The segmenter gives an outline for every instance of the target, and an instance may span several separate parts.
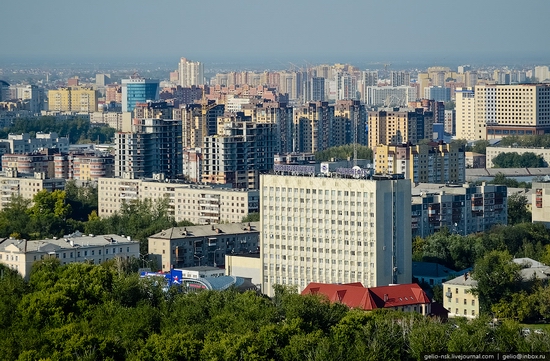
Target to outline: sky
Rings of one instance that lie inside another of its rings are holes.
[[[106,61],[110,59],[164,59],[175,64],[183,57],[210,65],[242,61],[259,62],[269,59],[270,63],[307,62],[313,63],[361,61],[365,63],[406,62],[422,59],[433,64],[450,62],[475,63],[487,59],[499,60],[514,59],[550,65],[550,41],[547,23],[550,6],[549,0],[417,0],[271,0],[86,0],[2,0],[0,7],[1,32],[0,59],[94,59]]]

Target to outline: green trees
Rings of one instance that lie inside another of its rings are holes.
[[[3,360],[193,360],[371,360],[416,360],[424,352],[445,352],[549,351],[548,335],[521,336],[519,323],[510,320],[492,327],[484,317],[473,321],[457,320],[459,327],[414,313],[406,313],[390,310],[369,311],[353,310],[315,295],[301,296],[288,287],[279,287],[273,300],[253,292],[239,293],[233,288],[222,292],[206,291],[195,293],[164,293],[158,284],[138,279],[136,275],[121,273],[110,263],[101,265],[81,264],[60,265],[58,259],[48,259],[36,264],[27,283],[12,271],[0,266],[0,352]],[[548,290],[538,295],[548,311]]]
[[[506,251],[492,250],[476,261],[473,273],[473,277],[477,282],[477,286],[471,291],[475,294],[479,296],[480,308],[482,312],[489,313],[492,305],[497,303],[502,300],[507,300],[511,299],[513,294],[520,289],[520,285],[521,279],[519,271],[522,267],[512,261],[512,256]]]
[[[354,151],[354,145],[351,144],[329,148],[323,151],[317,152],[315,156],[316,161],[329,161],[333,158],[342,160],[353,159]],[[357,153],[359,159],[366,159],[373,160],[373,154],[372,149],[366,146],[361,145],[357,145]]]
[[[529,222],[531,221],[531,212],[527,209],[528,199],[524,194],[516,193],[508,197],[508,224],[513,225],[520,223]]]
[[[499,168],[532,168],[543,167],[548,166],[542,157],[532,152],[526,152],[520,155],[516,152],[510,152],[508,153],[501,153],[496,157],[492,160],[494,167]]]
[[[60,136],[68,136],[71,143],[88,143],[92,142],[109,143],[114,135],[115,129],[108,127],[92,127],[89,121],[84,119],[62,120],[58,120],[54,117],[43,116],[45,117],[16,120],[11,127],[0,129],[0,138],[5,139],[9,133],[21,134],[22,133],[29,133],[32,137],[38,132],[56,132]]]

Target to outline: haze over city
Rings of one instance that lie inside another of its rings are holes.
[[[546,17],[550,10],[550,2],[538,0],[528,2],[487,0],[480,2],[468,0],[459,3],[430,0],[415,2],[405,0],[385,1],[297,1],[283,0],[275,2],[244,0],[233,2],[214,0],[190,2],[167,0],[157,3],[142,1],[99,1],[79,3],[63,0],[54,0],[46,2],[25,2],[9,1],[2,4],[4,29],[17,29],[17,36],[4,36],[0,62],[40,63],[45,62],[133,62],[150,61],[175,63],[181,55],[202,61],[208,66],[233,63],[237,67],[259,64],[272,68],[285,68],[289,62],[348,62],[360,67],[374,68],[381,63],[393,63],[404,69],[408,65],[435,65],[527,63],[544,62],[550,53],[543,45]]]

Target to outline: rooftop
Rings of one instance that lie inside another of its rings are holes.
[[[8,247],[14,250],[18,250],[23,253],[29,253],[33,252],[44,253],[55,252],[61,250],[79,248],[94,247],[119,244],[135,244],[137,242],[123,236],[113,234],[105,235],[83,235],[79,233],[74,233],[63,238],[57,239],[31,240],[30,241],[11,238],[7,238],[1,241],[0,242],[0,251],[6,251]]]
[[[378,287],[367,288],[363,287],[361,283],[343,284],[310,283],[302,292],[302,295],[313,294],[321,294],[327,296],[331,302],[340,302],[352,308],[360,308],[366,310],[370,310],[378,308],[387,308],[421,304],[431,303],[431,301],[419,285],[413,283]]]
[[[160,232],[149,237],[149,238],[160,239],[179,239],[189,237],[189,238],[198,237],[215,237],[221,235],[255,233],[259,233],[260,222],[251,222],[249,223],[232,223],[226,224],[204,225],[198,226],[174,227]]]

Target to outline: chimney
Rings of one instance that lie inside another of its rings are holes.
[[[464,277],[465,282],[468,278],[468,273],[465,273],[464,276]]]
[[[389,298],[388,295],[389,294],[384,294],[384,302],[387,302]]]

